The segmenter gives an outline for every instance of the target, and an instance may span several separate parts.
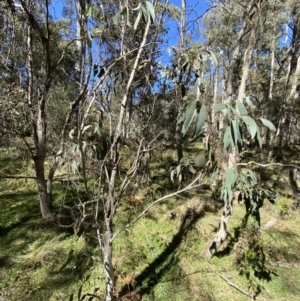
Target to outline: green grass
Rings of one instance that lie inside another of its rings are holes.
[[[139,222],[119,235],[114,242],[114,255],[113,259],[117,283],[116,291],[122,300],[168,300],[183,301],[187,300],[208,301],[251,300],[230,284],[250,293],[248,277],[240,275],[240,267],[235,263],[237,254],[236,244],[239,240],[235,233],[244,214],[244,206],[235,204],[234,213],[229,225],[229,238],[209,263],[200,256],[208,242],[212,239],[222,212],[220,205],[211,200],[211,192],[198,190],[182,198],[172,198],[153,207]],[[105,291],[105,276],[101,261],[101,255],[94,232],[88,228],[81,237],[44,222],[40,216],[35,183],[31,180],[8,180],[0,179],[0,292],[10,301],[28,300],[39,301],[69,300],[71,295],[78,301],[78,293],[82,288],[81,299],[85,301],[93,297],[82,298],[84,294],[96,294],[102,301]],[[250,270],[254,284],[263,288],[256,300],[284,300],[293,301],[300,300],[300,280],[299,276],[300,258],[300,213],[289,209],[294,197],[282,196],[275,206],[267,203],[261,211],[262,225],[274,218],[276,222],[273,226],[259,236],[259,242],[263,247],[266,260],[265,267],[271,271],[270,275],[261,279],[253,277],[254,271]],[[115,223],[116,230],[136,216],[154,198],[160,197],[175,187],[167,176],[168,168],[161,157],[153,164],[154,180],[149,186],[145,184],[127,194],[122,201]],[[9,155],[0,153],[1,174],[15,170],[17,174],[23,174],[25,166],[11,151]],[[285,178],[278,178],[278,171],[268,174],[268,182],[272,186],[276,186],[279,180],[284,183]],[[55,193],[59,204],[64,197],[66,189],[58,186]],[[245,240],[251,237],[251,227],[246,229]],[[169,158],[168,164],[174,162],[171,154],[163,154]],[[282,185],[283,193],[290,194]]]

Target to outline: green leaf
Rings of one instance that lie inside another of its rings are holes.
[[[240,176],[240,178],[244,185],[248,188],[252,187],[251,186],[249,180],[248,182],[248,178],[247,175],[245,175],[241,173]]]
[[[251,137],[252,140],[255,136],[257,131],[257,125],[255,121],[255,120],[248,116],[242,116],[242,118],[247,127],[249,133]]]
[[[88,129],[92,126],[90,125],[88,125],[84,127],[82,131],[82,134]]]
[[[89,17],[92,17],[93,15],[94,5],[91,3],[89,3],[87,9],[86,15]]]
[[[253,186],[257,184],[257,180],[256,176],[252,170],[248,169],[242,169],[242,171],[241,171],[243,175],[245,175],[246,178],[251,180],[252,184],[251,186]],[[247,184],[250,185],[249,181]]]
[[[125,7],[124,8],[121,12],[120,15],[121,15],[127,16],[129,14],[129,10],[127,6]]]
[[[227,109],[227,108],[226,104],[222,103],[218,103],[218,104],[213,105],[212,109],[217,112],[219,111],[223,111],[223,110]]]
[[[197,100],[195,98],[189,105],[186,111],[185,117],[186,115],[185,121],[182,128],[182,134],[185,135],[192,122],[194,118],[194,115],[196,107]]]
[[[225,185],[228,192],[230,193],[236,182],[237,178],[237,171],[235,167],[231,168],[226,170],[225,179]]]
[[[214,52],[210,51],[209,50],[210,56],[215,66],[219,65],[218,64],[218,61],[216,56]]]
[[[144,20],[146,23],[148,20],[148,15],[146,9],[142,6],[141,5],[141,10],[143,14]]]
[[[243,103],[242,103],[237,100],[236,99],[236,103],[239,113],[242,115],[247,115],[247,111]]]
[[[246,98],[245,96],[245,101],[248,105],[252,111],[256,108],[255,107],[248,96]]]
[[[72,129],[69,133],[70,140],[71,139],[75,138],[74,137],[74,133],[75,129]]]
[[[155,13],[154,8],[151,2],[147,1],[146,0],[146,4],[148,15],[149,15],[151,16],[153,23],[155,19]]]
[[[257,184],[257,180],[256,176],[253,171],[249,169],[248,172],[251,180],[254,186],[255,185]]]
[[[133,29],[136,30],[142,16],[142,12],[140,10],[134,24]]]
[[[260,118],[260,119],[264,125],[265,126],[268,128],[273,131],[276,131],[276,129],[272,122],[266,119]]]
[[[206,111],[206,107],[204,103],[201,107],[200,112],[199,111],[196,127],[195,137],[198,137],[201,133],[203,131],[201,131],[205,123]]]
[[[72,293],[69,298],[69,301],[73,301],[73,298],[74,294]]]
[[[231,133],[231,128],[229,127],[228,126],[225,132],[223,140],[224,145],[224,149],[225,147],[226,149],[232,146],[233,146],[233,141]]]
[[[120,17],[120,13],[117,13],[113,18],[113,22],[115,26],[116,24],[116,27],[119,23]]]
[[[100,136],[100,127],[98,123],[96,122],[94,122],[95,126],[94,134],[95,133],[99,134],[97,135]]]
[[[71,166],[72,172],[75,174],[78,170],[79,165],[80,167],[80,162],[73,161]]]
[[[233,138],[234,146],[236,146],[238,141],[239,131],[238,125],[237,127],[236,124],[236,120],[232,120],[230,125],[231,129],[231,134]]]
[[[205,152],[204,150],[200,150],[196,156],[195,159],[195,164],[196,166],[201,168],[205,166],[206,165]]]

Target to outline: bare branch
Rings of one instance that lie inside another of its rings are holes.
[[[183,192],[185,192],[189,190],[207,184],[205,183],[200,183],[200,180],[204,177],[204,173],[202,171],[189,185],[182,189],[172,193],[164,196],[158,199],[153,202],[137,216],[134,220],[127,224],[113,235],[111,242],[112,243],[115,238],[122,232],[132,226],[148,212],[150,208],[151,208],[155,205],[165,200],[178,195]]]
[[[274,163],[264,164],[259,163],[254,161],[249,161],[251,162],[243,163],[239,163],[235,164],[238,166],[242,166],[257,165],[263,167],[267,167],[278,166],[288,168],[294,168],[298,170],[300,170],[300,166],[295,165],[291,164]]]

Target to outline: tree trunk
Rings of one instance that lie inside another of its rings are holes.
[[[110,301],[114,300],[114,294],[115,282],[114,271],[112,261],[112,241],[113,231],[112,224],[113,218],[112,213],[111,213],[106,216],[105,217],[105,223],[106,227],[105,240],[104,245],[102,249],[103,255],[103,262],[106,275],[107,279],[106,286],[106,294],[105,301]]]
[[[217,233],[215,237],[211,243],[207,245],[206,249],[204,251],[203,256],[208,259],[209,259],[215,254],[218,249],[223,243],[225,240],[227,236],[227,226],[229,221],[232,214],[233,193],[231,193],[229,198],[224,207],[224,209],[218,228]]]

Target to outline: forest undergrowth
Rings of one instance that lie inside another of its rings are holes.
[[[228,229],[229,235],[223,246],[209,262],[202,257],[202,252],[215,233],[222,210],[222,203],[212,199],[212,194],[208,189],[194,190],[188,194],[169,199],[151,208],[145,216],[130,228],[119,235],[115,242],[113,260],[117,282],[117,300],[201,300],[205,301],[234,300],[286,300],[293,301],[300,300],[300,280],[299,276],[300,260],[300,231],[299,227],[300,217],[297,199],[297,195],[291,188],[288,171],[278,167],[262,171],[257,169],[266,186],[279,190],[280,195],[275,205],[266,202],[261,211],[261,230],[254,230],[251,218],[246,228],[241,226],[241,221],[246,212],[243,204],[235,204],[233,216]],[[101,254],[95,234],[90,228],[84,228],[77,231],[66,230],[45,222],[40,216],[35,182],[31,179],[0,179],[0,300],[7,301],[31,300],[103,300],[106,279],[101,260]],[[142,183],[133,196],[125,196],[119,209],[116,221],[116,226],[122,225],[142,211],[151,200],[171,192],[175,185],[169,180],[168,171],[172,156],[171,152],[168,160],[164,156],[150,167],[156,173],[151,184]],[[13,151],[1,149],[0,158],[0,176],[32,174],[32,167]],[[56,182],[56,207],[64,201],[75,202],[72,189]],[[299,179],[296,174],[295,181],[299,188]],[[286,153],[290,161],[292,153]]]

